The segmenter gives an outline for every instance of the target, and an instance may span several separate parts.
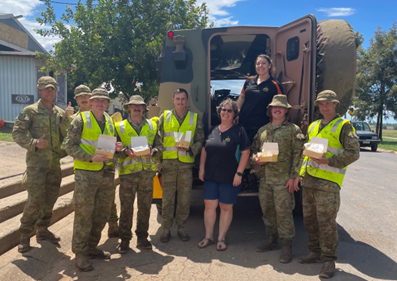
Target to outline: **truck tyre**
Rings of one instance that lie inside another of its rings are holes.
[[[373,144],[375,145],[371,145],[371,151],[376,152],[377,150],[378,144]]]
[[[356,69],[356,42],[354,33],[352,28],[345,20],[326,20],[318,22],[317,27],[317,47],[316,70],[316,95],[323,90],[333,90],[338,96],[340,103],[336,111],[343,117],[350,105],[354,94]],[[318,117],[318,113],[314,117]]]

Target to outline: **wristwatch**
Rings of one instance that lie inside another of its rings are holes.
[[[237,172],[236,174],[241,177],[242,177],[243,174],[241,172]]]

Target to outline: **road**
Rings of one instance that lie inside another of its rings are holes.
[[[200,280],[319,280],[318,274],[322,264],[302,265],[297,262],[297,258],[307,252],[307,237],[300,216],[295,217],[296,229],[296,239],[293,244],[293,261],[287,265],[278,263],[279,251],[264,253],[256,253],[255,248],[264,238],[264,226],[261,220],[260,209],[257,198],[239,198],[234,210],[234,218],[227,237],[228,249],[224,252],[217,252],[214,245],[205,249],[197,249],[197,243],[203,238],[204,232],[202,216],[204,208],[200,191],[194,191],[192,195],[191,215],[187,225],[191,236],[191,242],[182,243],[176,236],[176,229],[172,229],[172,238],[168,244],[159,243],[159,217],[153,204],[149,233],[154,245],[153,251],[140,250],[135,247],[136,241],[134,237],[131,243],[132,251],[122,256],[116,252],[117,239],[107,239],[105,228],[99,247],[113,253],[111,261],[93,260],[95,271],[84,273],[77,271],[74,265],[74,256],[70,248],[72,231],[73,213],[50,228],[62,236],[62,241],[58,247],[44,241],[39,244],[32,238],[33,250],[22,255],[14,248],[0,257],[0,280],[26,281],[31,280]],[[397,175],[397,155],[390,153],[362,150],[360,160],[349,167],[341,193],[342,203],[338,218],[340,242],[338,252],[337,271],[333,280],[397,280],[397,191],[396,187]]]

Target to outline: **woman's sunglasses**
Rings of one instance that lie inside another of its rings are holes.
[[[225,112],[228,111],[226,112],[231,113],[234,111],[231,109],[221,108],[221,111]]]

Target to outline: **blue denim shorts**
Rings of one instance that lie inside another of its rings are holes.
[[[241,188],[241,184],[237,187],[233,187],[233,183],[219,183],[209,180],[205,180],[204,184],[204,188],[203,199],[206,200],[219,200],[220,203],[227,204],[234,204],[236,203],[238,194]]]

